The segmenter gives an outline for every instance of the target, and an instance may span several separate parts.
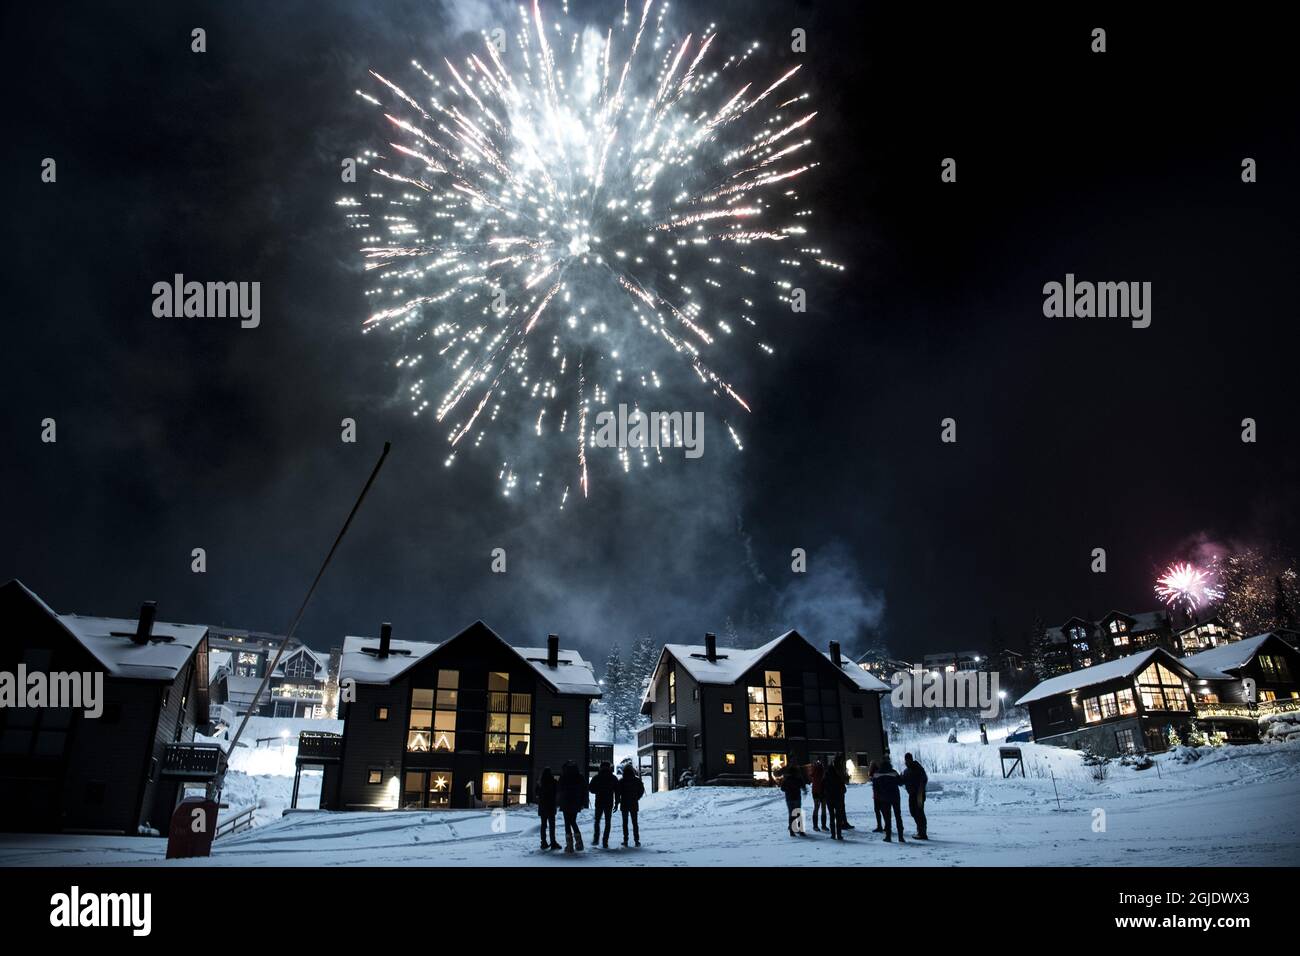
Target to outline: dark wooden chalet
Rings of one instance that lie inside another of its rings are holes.
[[[841,657],[838,643],[831,643],[829,653],[819,652],[795,630],[755,649],[718,648],[713,634],[706,635],[704,645],[665,644],[643,700],[642,711],[652,723],[638,732],[638,753],[643,772],[650,771],[653,791],[676,788],[688,769],[698,782],[762,784],[773,782],[775,773],[789,761],[802,764],[839,755],[847,757],[855,783],[865,780],[866,765],[887,751],[879,700],[891,688],[856,663]]]
[[[173,808],[187,787],[202,790],[219,771],[220,748],[193,743],[195,728],[207,720],[207,627],[156,622],[153,602],[144,604],[138,620],[58,614],[21,583],[13,579],[0,587],[0,672],[59,674],[103,673],[103,705],[98,718],[74,708],[0,708],[0,828],[11,831],[137,833],[150,828],[165,833]]]
[[[340,667],[340,709],[345,724],[341,742],[318,736],[300,743],[299,764],[324,767],[321,807],[325,809],[411,809],[513,805],[533,801],[536,778],[547,765],[557,772],[566,760],[585,768],[588,762],[590,702],[602,695],[590,665],[576,652],[559,648],[558,638],[551,634],[545,647],[512,647],[480,621],[442,643],[393,640],[389,625],[382,626],[379,638],[346,637]]]
[[[1044,680],[1016,702],[1028,708],[1036,742],[1067,747],[1089,747],[1099,753],[1114,754],[1136,751],[1164,751],[1171,727],[1185,739],[1192,716],[1192,669],[1162,647],[1155,648]]]
[[[1278,714],[1300,714],[1300,652],[1275,633],[1266,633],[1184,657],[1182,661],[1195,675],[1193,686],[1197,717],[1205,723],[1207,730],[1223,732],[1232,742],[1249,742],[1258,739],[1259,719]]]

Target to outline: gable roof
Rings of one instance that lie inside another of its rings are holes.
[[[437,650],[470,633],[484,634],[497,641],[517,655],[530,667],[558,694],[594,697],[601,697],[602,693],[591,665],[576,651],[560,648],[557,667],[547,666],[547,648],[516,647],[508,644],[482,621],[477,621],[444,642],[426,642],[391,639],[389,656],[381,659],[373,651],[378,649],[378,640],[374,637],[347,636],[344,640],[339,672],[339,680],[350,678],[362,684],[390,684],[401,677],[411,668]]]
[[[138,623],[136,619],[89,617],[73,614],[57,614],[38,596],[15,578],[1,586],[5,590],[12,589],[34,604],[60,626],[67,635],[81,645],[110,676],[123,679],[173,681],[188,663],[207,633],[207,626],[176,624],[156,621],[152,628],[153,639],[143,645],[136,645],[129,636],[136,632]],[[201,684],[206,685],[208,674],[202,674]]]
[[[664,644],[657,665],[642,699],[643,708],[649,701],[665,654],[671,655],[697,683],[713,685],[732,685],[786,640],[796,638],[812,646],[798,631],[792,630],[756,648],[749,649],[717,647],[714,661],[708,661],[705,645]],[[842,657],[840,675],[862,691],[889,692],[890,687],[847,657]],[[833,667],[829,652],[818,652]]]
[[[1051,678],[1041,682],[1016,702],[1017,706],[1060,694],[1107,682],[1115,679],[1134,675],[1154,659],[1159,658],[1162,663],[1173,663],[1186,670],[1186,664],[1162,648],[1156,647],[1134,654]]]
[[[1292,649],[1272,633],[1265,633],[1235,642],[1226,644],[1182,658],[1182,663],[1190,669],[1200,679],[1223,679],[1234,676],[1227,672],[1236,670],[1246,665],[1271,638],[1278,641],[1285,647]]]
[[[271,676],[284,677],[287,663],[295,656],[304,653],[310,656],[318,669],[323,671],[327,671],[327,661],[321,655],[305,645],[299,645],[284,653]]]

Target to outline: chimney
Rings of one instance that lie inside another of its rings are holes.
[[[558,667],[559,639],[557,634],[549,634],[547,638],[547,655],[546,662],[548,667],[554,668]]]
[[[150,640],[156,616],[157,601],[144,601],[141,606],[138,624],[136,632],[131,639],[136,645],[145,645]]]
[[[839,642],[832,640],[829,644],[829,651],[831,660],[836,668],[841,668],[842,664],[841,651]]]
[[[715,633],[705,633],[705,658],[710,662],[715,662],[717,658],[716,637]]]
[[[381,659],[385,658],[390,655],[392,626],[391,623],[385,622],[381,624],[379,640],[379,650],[377,656]]]

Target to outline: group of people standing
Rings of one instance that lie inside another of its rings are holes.
[[[567,854],[585,850],[577,814],[591,806],[590,795],[595,797],[595,825],[592,838],[592,844],[608,850],[613,811],[621,811],[623,837],[622,846],[628,846],[630,818],[634,846],[641,847],[638,816],[639,802],[646,792],[639,773],[631,763],[625,763],[616,777],[609,761],[602,762],[597,774],[588,782],[579,767],[570,760],[562,766],[558,779],[547,766],[540,775],[537,790],[538,815],[541,821],[540,846],[541,850],[560,849],[556,837],[556,811],[563,816]],[[601,828],[602,818],[604,822],[603,835]]]
[[[819,759],[814,761],[806,772],[799,765],[789,764],[783,769],[779,785],[785,796],[789,835],[806,836],[802,823],[802,796],[811,787],[813,801],[813,830],[828,831],[832,839],[844,840],[843,830],[855,828],[847,820],[845,804],[849,775],[843,755],[837,755],[828,764]],[[901,791],[906,789],[910,814],[916,826],[915,839],[928,840],[927,821],[924,809],[927,775],[921,764],[909,753],[905,754],[905,767],[902,774],[895,771],[887,752],[882,759],[869,765],[867,775],[872,788],[876,825],[874,832],[884,834],[884,842],[892,842],[893,821],[897,823],[899,843],[906,842],[901,811]]]

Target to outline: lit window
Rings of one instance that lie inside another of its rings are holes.
[[[755,779],[761,781],[768,781],[773,779],[782,769],[786,764],[786,756],[782,754],[775,754],[763,753],[752,755],[752,772]]]
[[[734,706],[732,702],[728,701],[724,701],[722,705],[722,711],[724,715],[730,715],[734,713]]]
[[[367,772],[367,785],[380,785],[382,782],[382,770],[378,768],[369,768]]]
[[[412,689],[411,713],[408,729],[407,752],[455,752],[457,688],[459,671],[440,670],[437,675],[437,689]]]
[[[1098,698],[1088,698],[1083,701],[1085,716],[1085,721],[1090,723],[1102,720]]]
[[[669,695],[669,701],[670,705],[675,705],[676,701],[676,689],[675,670],[670,669],[668,677]]]
[[[389,708],[385,706],[376,706],[374,714],[374,719],[378,721],[387,721],[389,717]]]
[[[1182,679],[1162,664],[1152,664],[1139,674],[1137,680],[1137,687],[1144,709],[1154,710],[1188,711],[1187,701]]]
[[[736,763],[736,753],[729,752],[724,755],[725,764],[729,766],[734,766]]]
[[[562,729],[564,726],[564,715],[561,713],[551,713],[551,727],[554,729]]]
[[[765,686],[751,686],[747,688],[750,736],[756,738],[784,738],[786,734],[785,716],[782,689],[780,685],[780,672],[768,670],[765,674]]]
[[[522,774],[510,774],[494,771],[489,771],[482,774],[482,799],[485,805],[492,807],[520,805],[527,803],[527,776]]]
[[[530,751],[531,723],[531,694],[509,693],[509,675],[502,672],[494,672],[489,675],[489,711],[487,715],[487,749],[489,753],[527,755]]]

